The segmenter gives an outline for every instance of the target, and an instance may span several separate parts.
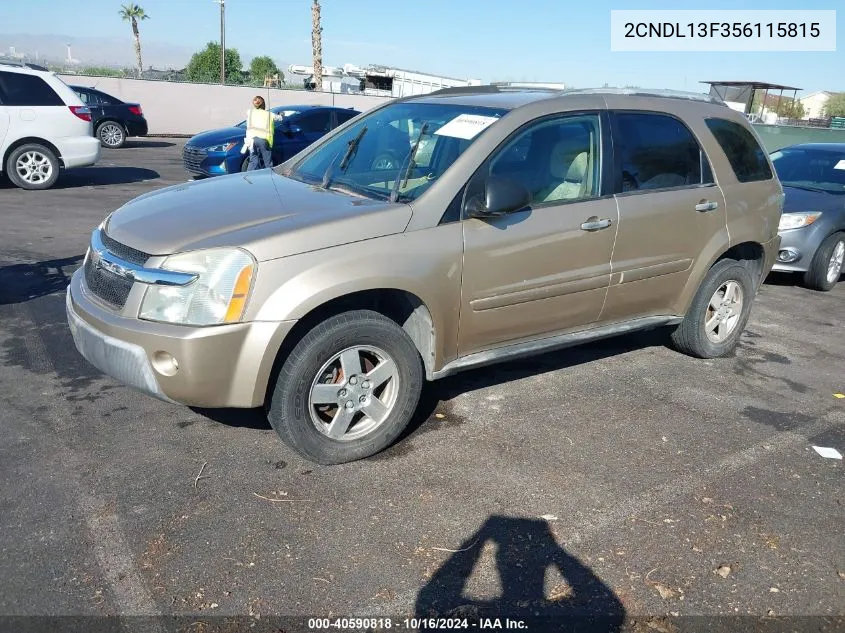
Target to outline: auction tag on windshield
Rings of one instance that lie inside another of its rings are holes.
[[[839,170],[845,170],[845,160],[840,160],[834,167],[834,169]]]
[[[493,123],[497,121],[497,117],[467,114],[461,114],[437,130],[434,134],[465,139],[472,139],[481,132]]]

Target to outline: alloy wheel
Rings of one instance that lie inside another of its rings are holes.
[[[346,441],[358,439],[371,433],[384,423],[395,406],[400,386],[399,372],[396,363],[384,350],[371,346],[354,346],[335,354],[317,373],[311,386],[308,399],[308,407],[311,421],[321,433],[335,440]]]
[[[845,241],[840,240],[836,244],[834,248],[829,262],[827,274],[827,280],[829,283],[833,283],[837,281],[843,268],[843,262],[845,262]]]
[[[103,143],[110,147],[114,147],[121,144],[123,137],[123,132],[117,124],[110,123],[102,126],[100,133],[100,137]]]
[[[43,183],[49,180],[53,172],[53,166],[49,158],[44,154],[36,150],[29,150],[19,156],[15,164],[15,169],[19,177],[30,185],[37,185]]]
[[[720,343],[726,340],[736,328],[742,314],[743,302],[743,290],[739,283],[733,280],[728,280],[719,287],[711,298],[706,311],[704,322],[705,332],[709,340],[715,343]]]

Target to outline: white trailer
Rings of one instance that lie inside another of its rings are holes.
[[[482,85],[479,79],[459,79],[403,69],[372,65],[367,67],[361,67],[346,63],[343,67],[323,67],[323,90],[335,92],[352,92],[372,96],[402,97],[421,94],[426,94],[444,88]],[[307,89],[314,89],[313,66],[291,65],[288,69],[291,75],[305,76],[304,83]]]

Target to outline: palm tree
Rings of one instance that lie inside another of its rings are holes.
[[[150,18],[138,4],[134,4],[122,5],[119,14],[123,20],[131,22],[134,39],[138,71],[138,76],[140,79],[143,69],[141,51],[140,37],[138,25],[138,21]]]
[[[312,39],[313,69],[313,79],[315,83],[315,90],[322,91],[322,52],[321,33],[322,31],[320,13],[320,4],[319,0],[313,0],[312,9]]]

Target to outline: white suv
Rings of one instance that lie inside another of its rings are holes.
[[[51,187],[58,177],[59,169],[86,166],[96,163],[100,155],[100,143],[92,134],[91,112],[69,86],[53,73],[0,62],[0,172],[6,172],[13,184],[25,189],[45,189]]]

